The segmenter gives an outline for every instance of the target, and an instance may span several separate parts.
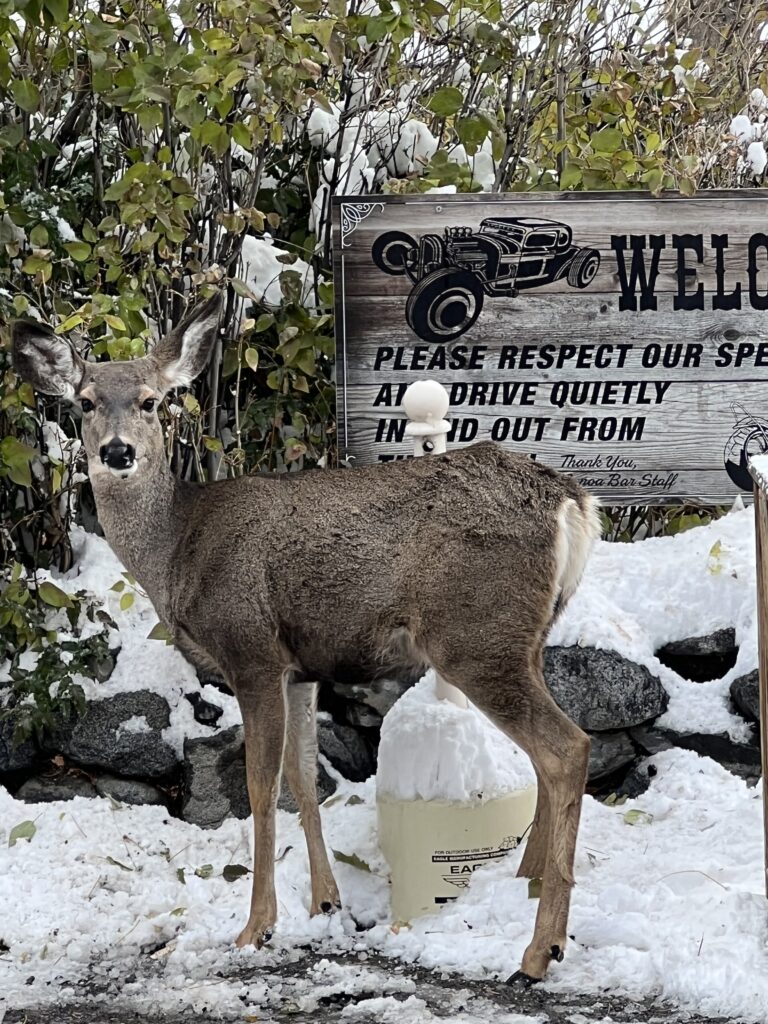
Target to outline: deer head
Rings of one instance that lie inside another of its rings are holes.
[[[35,322],[17,321],[12,326],[12,350],[15,370],[38,391],[79,403],[82,410],[82,438],[88,455],[90,476],[109,473],[122,480],[139,479],[164,457],[163,437],[157,409],[164,395],[173,388],[190,384],[204,368],[211,353],[223,304],[224,293],[219,293],[197,305],[183,321],[145,357],[133,361],[100,363],[86,362],[67,339],[56,335],[49,327]]]

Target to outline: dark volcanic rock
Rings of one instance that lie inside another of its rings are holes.
[[[739,677],[732,682],[730,688],[730,695],[738,710],[746,717],[755,721],[759,721],[759,680],[758,669],[746,675]]]
[[[633,729],[631,734],[636,743],[648,754],[654,754],[673,747],[688,749],[717,761],[724,767],[743,778],[751,779],[760,773],[761,757],[759,745],[752,743],[737,743],[726,734],[681,733],[667,729],[655,727],[642,730]]]
[[[363,781],[376,771],[376,763],[372,749],[366,741],[354,728],[325,719],[318,719],[318,736],[319,750],[345,779],[352,781]]]
[[[635,747],[627,733],[623,731],[594,733],[590,737],[591,741],[588,780],[591,782],[612,774],[631,764],[637,756]]]
[[[89,780],[79,775],[62,774],[55,776],[44,776],[28,779],[19,789],[16,794],[16,799],[31,803],[70,800],[77,796],[90,797],[95,797],[97,793],[95,788]]]
[[[632,768],[617,791],[618,795],[623,795],[633,799],[645,793],[651,784],[652,780],[659,771],[651,761],[645,761]]]
[[[687,638],[667,644],[656,652],[659,661],[687,680],[699,682],[722,678],[735,664],[738,652],[735,640],[735,630],[731,627],[718,630],[710,634]]]
[[[133,805],[161,805],[165,803],[163,795],[157,788],[141,780],[116,777],[106,773],[101,773],[94,780],[95,787],[98,794],[105,797],[110,797],[122,803]]]
[[[383,678],[373,681],[369,684],[334,682],[333,689],[335,693],[346,701],[351,701],[368,706],[382,718],[394,704],[413,684],[414,680],[409,678],[400,680]]]
[[[559,705],[581,728],[591,731],[602,731],[626,728],[654,719],[664,712],[668,703],[668,696],[660,681],[645,668],[627,660],[615,652],[584,647],[550,647],[545,650],[545,677],[551,693]]]
[[[83,765],[103,768],[121,775],[159,777],[169,774],[177,767],[177,759],[175,753],[162,737],[161,731],[169,725],[170,713],[166,700],[159,695],[148,691],[133,691],[89,702],[83,714],[58,724],[46,746],[50,751],[63,753],[68,759]]]
[[[185,694],[186,700],[192,705],[194,718],[197,722],[214,728],[219,719],[223,713],[222,708],[204,699],[200,693],[195,692]]]
[[[39,756],[35,743],[31,740],[26,740],[19,744],[15,743],[13,738],[14,726],[13,717],[0,722],[0,772],[23,770],[33,767]]]
[[[234,726],[213,736],[186,740],[184,744],[184,756],[182,782],[182,818],[205,828],[216,828],[228,817],[247,818],[250,813],[245,774],[245,756],[242,726]]]
[[[205,828],[217,828],[227,817],[246,818],[250,815],[245,769],[245,752],[242,726],[234,726],[213,736],[185,741],[184,750],[182,818]],[[318,766],[318,800],[323,801],[335,791],[336,785],[322,766]],[[290,811],[298,810],[284,778],[278,808]]]

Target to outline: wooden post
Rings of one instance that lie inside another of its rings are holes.
[[[763,467],[750,462],[750,470],[754,480],[754,503],[756,550],[756,570],[759,660],[759,703],[763,793],[764,833],[765,855],[764,869],[766,892],[768,897],[768,480],[761,471]]]

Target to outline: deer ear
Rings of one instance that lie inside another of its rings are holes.
[[[220,292],[198,304],[170,334],[156,346],[150,357],[169,388],[189,385],[203,370],[211,354],[216,339],[219,320],[223,309],[225,293]]]
[[[19,375],[41,393],[73,400],[79,389],[87,365],[68,340],[56,335],[48,326],[32,321],[15,321],[12,325],[12,355],[14,368]]]

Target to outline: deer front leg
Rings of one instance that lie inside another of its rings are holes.
[[[247,783],[253,819],[254,839],[253,885],[249,920],[235,942],[239,948],[252,943],[258,948],[271,938],[277,915],[274,875],[275,835],[275,818],[285,737],[285,700],[282,683],[278,676],[269,683],[264,682],[260,685],[251,679],[249,685],[236,687],[244,725]]]
[[[297,803],[308,849],[311,883],[311,917],[321,913],[330,914],[341,907],[338,889],[328,859],[323,835],[316,790],[317,758],[316,704],[318,687],[316,683],[289,683],[286,690],[288,715],[284,767],[286,778]]]

